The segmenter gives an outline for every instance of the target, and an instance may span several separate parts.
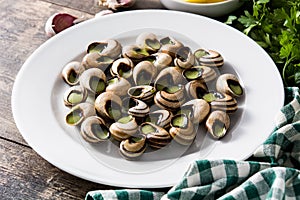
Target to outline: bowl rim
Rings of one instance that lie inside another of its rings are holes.
[[[184,0],[167,0],[169,1],[173,1],[183,5],[194,6],[201,7],[205,7],[216,6],[226,4],[231,2],[235,2],[239,3],[241,1],[239,0],[224,0],[219,2],[205,3],[199,3],[187,2]]]

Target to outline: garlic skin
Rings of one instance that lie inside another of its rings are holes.
[[[98,4],[100,5],[98,6],[103,6],[113,10],[116,10],[120,8],[128,8],[132,6],[133,6],[136,1],[137,0],[99,0]]]
[[[51,37],[60,32],[74,25],[75,23],[73,22],[79,18],[66,13],[56,13],[51,16],[50,16],[46,22],[45,27],[46,36]]]
[[[98,17],[100,17],[106,15],[112,14],[115,13],[111,10],[107,9],[103,10],[101,10],[101,11],[95,14],[96,19]]]

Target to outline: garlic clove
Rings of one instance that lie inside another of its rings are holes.
[[[136,1],[137,0],[99,0],[98,4],[100,5],[98,6],[103,6],[113,10],[117,10],[121,8],[128,8],[133,6]]]
[[[56,13],[49,17],[45,25],[45,31],[47,36],[50,37],[54,36],[56,34],[72,26],[76,23],[73,22],[78,18],[66,13]]]

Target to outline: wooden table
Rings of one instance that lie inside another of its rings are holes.
[[[11,110],[11,94],[15,78],[23,63],[30,55],[37,48],[48,39],[45,34],[44,29],[44,24],[50,15],[57,12],[66,12],[76,16],[80,16],[84,15],[90,17],[102,9],[96,5],[94,0],[0,0],[0,85],[0,172],[0,199],[84,199],[86,192],[99,189],[117,189],[114,187],[93,183],[76,177],[58,169],[39,156],[25,141],[15,125]],[[158,0],[138,0],[133,9],[158,8],[164,8]],[[166,192],[168,188],[157,189]]]

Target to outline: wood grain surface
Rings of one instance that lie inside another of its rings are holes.
[[[82,16],[91,17],[102,9],[96,4],[94,0],[28,0],[0,0],[0,98],[0,184],[0,199],[83,199],[87,191],[99,189],[117,189],[114,187],[93,183],[76,177],[60,170],[52,165],[42,158],[28,145],[19,132],[14,122],[11,106],[11,97],[13,85],[18,72],[25,61],[40,45],[48,39],[45,35],[44,29],[44,25],[49,16],[57,12],[66,12],[76,16]],[[132,9],[163,8],[159,0],[138,0]],[[165,191],[169,188],[162,188],[157,191]]]

